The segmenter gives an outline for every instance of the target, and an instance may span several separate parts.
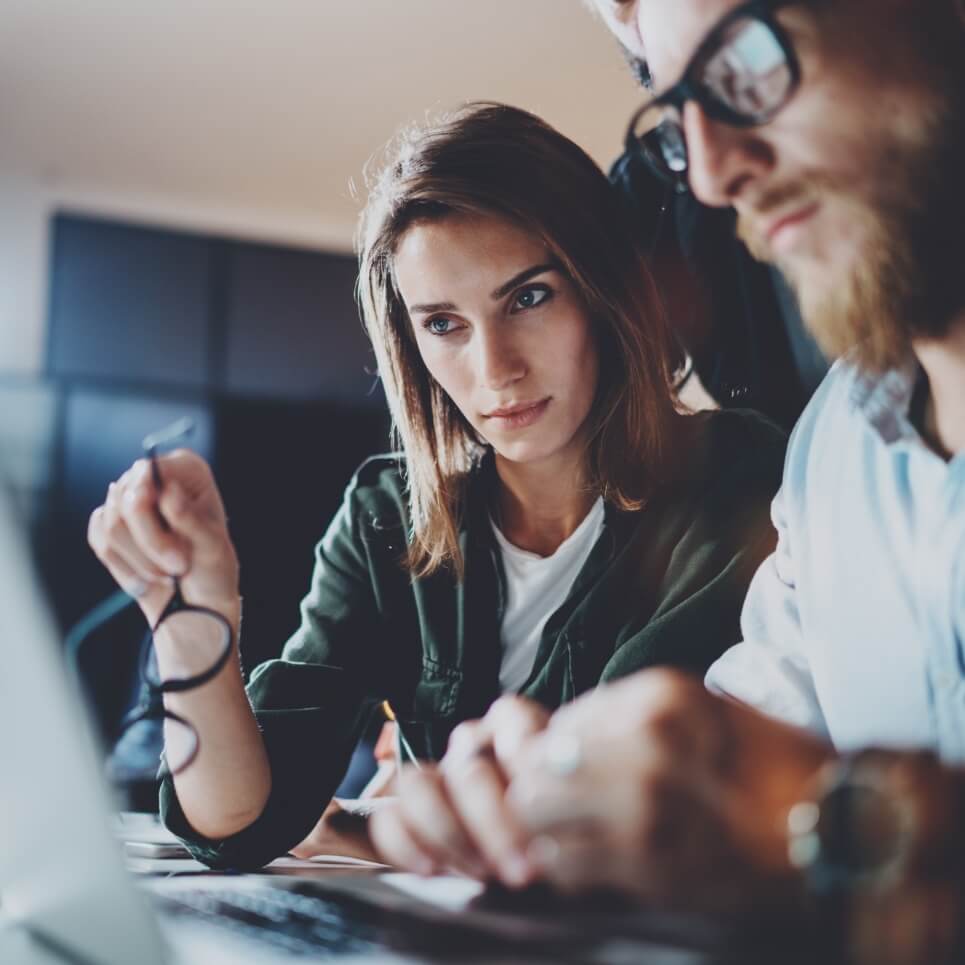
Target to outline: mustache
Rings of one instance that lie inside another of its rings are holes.
[[[738,211],[736,230],[738,236],[756,258],[766,261],[769,249],[760,227],[769,216],[782,209],[788,210],[806,205],[816,197],[822,185],[816,180],[776,186],[769,190],[750,203],[745,210]]]

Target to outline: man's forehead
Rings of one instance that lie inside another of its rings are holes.
[[[699,44],[716,23],[730,11],[741,4],[742,0],[633,0],[631,5],[634,9],[636,24],[646,52],[647,60],[658,91],[675,82]]]

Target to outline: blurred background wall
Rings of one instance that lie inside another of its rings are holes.
[[[58,617],[65,628],[112,588],[85,543],[86,519],[109,483],[139,455],[139,438],[184,413],[196,417],[194,445],[211,460],[224,493],[242,562],[247,666],[277,651],[294,626],[311,567],[311,548],[322,532],[353,469],[366,454],[387,448],[387,420],[353,301],[352,233],[362,197],[364,164],[401,125],[469,99],[496,99],[535,110],[576,140],[605,166],[619,153],[624,124],[640,95],[614,44],[579,0],[157,0],[0,0],[0,441],[4,470],[31,526]],[[121,620],[92,663],[102,724],[109,735],[125,700],[137,620]]]

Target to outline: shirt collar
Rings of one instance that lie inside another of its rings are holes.
[[[855,409],[863,415],[885,444],[889,445],[902,441],[920,442],[921,438],[910,417],[910,409],[915,390],[924,374],[915,356],[910,356],[904,363],[882,373],[866,373],[856,369],[850,395],[851,402]]]

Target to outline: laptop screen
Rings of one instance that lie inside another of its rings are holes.
[[[0,962],[23,962],[24,932],[38,949],[59,953],[64,959],[99,965],[160,965],[165,961],[164,946],[147,900],[128,877],[109,827],[112,804],[87,714],[66,673],[58,637],[37,582],[25,535],[14,515],[6,492],[0,488],[0,762],[3,790],[0,794]],[[20,951],[7,955],[5,944]]]

